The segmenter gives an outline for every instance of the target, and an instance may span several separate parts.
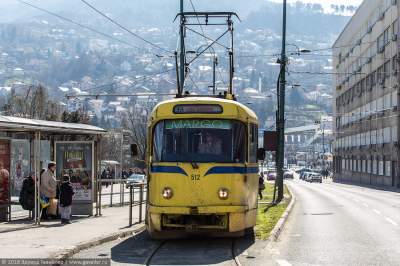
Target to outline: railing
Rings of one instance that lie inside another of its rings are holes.
[[[118,206],[129,205],[129,225],[132,226],[132,208],[135,206],[139,206],[139,222],[143,221],[142,220],[142,212],[143,208],[142,206],[145,202],[146,192],[147,194],[146,185],[143,183],[137,183],[127,184],[127,179],[99,179],[97,182],[96,205],[96,215],[102,215],[101,213],[102,207],[109,207]],[[134,201],[136,197],[138,200]]]

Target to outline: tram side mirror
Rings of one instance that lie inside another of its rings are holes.
[[[137,144],[135,143],[130,145],[131,156],[133,157],[137,157],[139,154],[139,149]]]
[[[263,148],[258,148],[257,153],[257,159],[262,161],[265,160],[265,149]]]

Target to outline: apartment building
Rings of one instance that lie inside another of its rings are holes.
[[[334,180],[363,184],[391,187],[400,187],[400,147],[398,138],[399,134],[399,114],[398,110],[399,94],[398,54],[399,40],[399,0],[364,0],[334,44],[333,49],[333,65],[335,69],[334,110],[335,141],[334,146]]]

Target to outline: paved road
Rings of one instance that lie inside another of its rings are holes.
[[[265,249],[264,260],[265,265],[370,265],[400,265],[400,193],[375,190],[356,186],[327,183],[320,184],[294,180],[287,183],[295,194],[297,198],[297,202],[282,234],[279,241],[270,245]]]
[[[250,238],[240,239],[237,243],[236,254],[240,254],[239,259],[242,265],[277,265],[281,266],[330,265],[380,265],[385,266],[400,265],[400,193],[382,191],[355,186],[336,184],[329,182],[309,184],[302,180],[285,181],[296,195],[297,201],[278,242],[267,243],[262,241],[255,241]],[[231,265],[231,261],[228,255],[229,243],[208,239],[200,241],[198,246],[192,240],[173,243],[171,248],[164,250],[174,261],[178,257],[182,257],[180,263],[173,263],[169,260],[155,258],[155,263],[165,265]],[[158,243],[150,240],[144,232],[139,236],[106,244],[80,253],[76,257],[110,257],[114,264],[142,264]],[[192,260],[187,260],[188,255]]]

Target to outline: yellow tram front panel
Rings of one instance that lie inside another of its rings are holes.
[[[149,128],[149,136],[147,153],[148,171],[148,192],[147,225],[150,232],[178,229],[195,230],[205,229],[232,232],[242,231],[255,225],[257,208],[258,176],[258,163],[248,155],[254,153],[254,148],[250,152],[250,146],[258,145],[249,129],[257,129],[257,118],[251,110],[239,103],[230,100],[210,98],[185,98],[172,100],[159,104],[153,112]],[[187,114],[181,111],[206,110],[211,107],[219,113],[195,113]]]

